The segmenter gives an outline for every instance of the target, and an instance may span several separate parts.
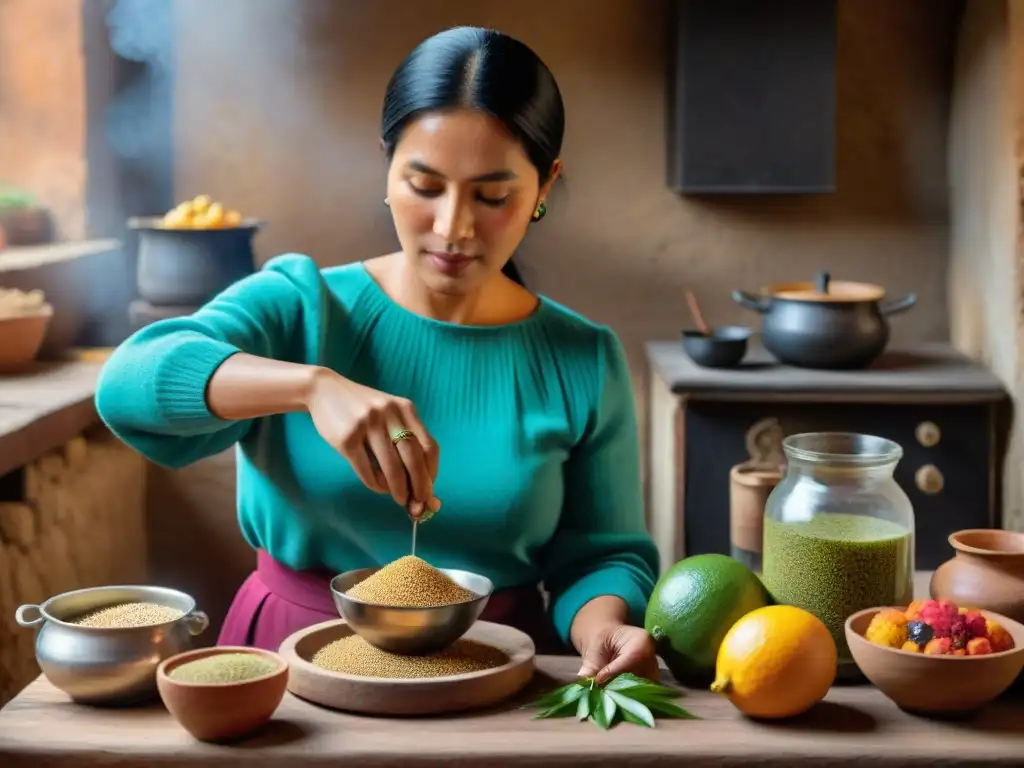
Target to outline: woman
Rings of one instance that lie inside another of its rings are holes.
[[[296,629],[337,616],[325,584],[335,572],[385,564],[410,552],[410,514],[422,520],[416,553],[435,566],[462,568],[488,575],[497,589],[483,618],[520,627],[532,635],[542,653],[572,645],[584,657],[580,675],[654,672],[654,646],[639,625],[659,567],[656,550],[644,527],[635,409],[626,361],[615,334],[524,288],[510,260],[531,223],[544,218],[546,197],[559,173],[564,121],[562,98],[550,71],[526,45],[496,31],[465,27],[447,30],[421,43],[399,67],[388,86],[383,109],[382,146],[388,163],[387,196],[401,247],[400,252],[322,271],[306,255],[280,255],[188,317],[165,320],[146,327],[122,344],[105,366],[97,394],[98,411],[113,433],[157,463],[178,468],[238,444],[238,515],[245,538],[258,551],[258,568],[235,597],[218,642],[273,648]],[[539,582],[551,596],[547,614]]]

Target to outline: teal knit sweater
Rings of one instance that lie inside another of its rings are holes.
[[[213,416],[205,403],[206,385],[219,364],[236,352],[331,368],[351,380],[411,400],[440,447],[440,466],[434,487],[443,510],[419,529],[417,553],[435,566],[466,569],[489,576],[497,589],[540,583],[551,593],[554,626],[565,641],[576,612],[595,596],[616,595],[627,601],[633,623],[640,623],[658,571],[658,554],[645,528],[634,399],[625,357],[614,333],[545,298],[530,318],[507,325],[488,327],[451,324],[416,315],[392,301],[359,263],[321,270],[309,257],[291,254],[272,259],[260,272],[234,285],[191,316],[160,321],[137,332],[117,349],[102,370],[95,401],[101,418],[118,437],[159,465],[179,468],[238,444],[237,497],[239,523],[247,541],[293,569],[324,568],[335,571],[382,565],[409,553],[411,529],[406,513],[390,497],[366,490],[345,460],[320,438],[307,414],[295,413],[232,423]]]

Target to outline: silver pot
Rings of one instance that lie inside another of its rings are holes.
[[[38,629],[35,645],[36,660],[48,680],[78,703],[89,704],[123,705],[145,701],[157,696],[155,670],[163,660],[193,647],[195,638],[206,630],[210,621],[204,612],[197,610],[194,599],[181,591],[153,586],[109,586],[72,591],[55,596],[40,605],[21,605],[14,618],[21,627]],[[127,628],[96,628],[79,626],[68,622],[92,610],[126,602],[148,602],[175,608],[183,612],[182,618],[158,625]]]

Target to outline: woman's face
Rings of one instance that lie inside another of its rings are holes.
[[[450,112],[428,113],[408,125],[395,149],[388,175],[387,193],[401,247],[431,290],[452,294],[465,294],[481,286],[503,268],[525,235],[538,202],[545,198],[559,168],[541,189],[538,174],[518,141],[494,118],[476,111],[460,110]]]

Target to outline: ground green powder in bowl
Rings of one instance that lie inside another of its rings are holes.
[[[775,601],[803,608],[818,617],[829,629],[837,645],[841,667],[852,663],[845,638],[844,623],[851,614],[869,607],[907,604],[912,599],[913,577],[911,562],[912,534],[906,528],[889,521],[861,515],[820,513],[807,522],[785,523],[766,518],[764,524],[763,561],[763,581]]]
[[[229,684],[247,681],[267,675],[277,670],[277,664],[270,659],[256,654],[237,652],[210,655],[175,667],[168,672],[168,677],[177,682],[208,684]]]

